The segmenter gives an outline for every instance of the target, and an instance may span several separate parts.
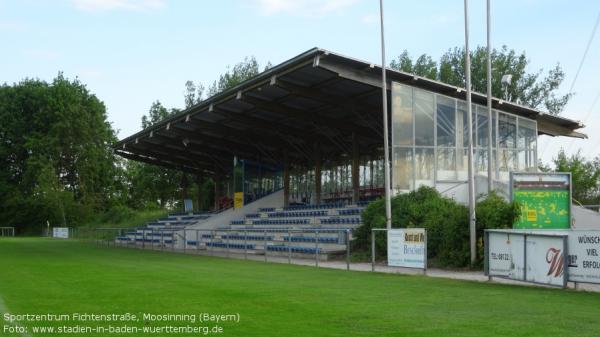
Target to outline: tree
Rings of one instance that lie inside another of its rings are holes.
[[[212,85],[209,88],[209,96],[215,95],[225,90],[233,87],[259,74],[260,70],[259,64],[254,56],[245,57],[243,61],[238,63],[231,69],[228,68],[226,72],[220,76],[218,80],[214,81]],[[272,66],[268,62],[263,71],[265,71]]]
[[[554,170],[558,172],[570,172],[572,179],[572,197],[577,201],[583,204],[600,204],[600,156],[592,160],[588,160],[579,152],[568,157],[562,149],[554,160],[553,158]]]
[[[182,177],[182,173],[178,171],[154,165],[128,160],[126,166],[129,184],[128,199],[128,206],[139,209],[174,206],[179,199],[180,184]],[[167,109],[158,100],[152,103],[147,115],[142,116],[141,123],[144,129],[149,127],[179,112],[177,109]],[[196,92],[195,86],[193,92]]]
[[[196,104],[201,102],[203,98],[204,90],[204,86],[200,83],[196,85],[193,81],[189,80],[185,84],[186,90],[184,94],[185,108],[189,108]]]
[[[27,79],[12,85],[3,84],[0,88],[0,224],[19,227],[19,231],[28,231],[49,221],[53,224],[75,225],[90,218],[96,212],[110,208],[119,197],[116,181],[122,174],[116,165],[111,146],[116,140],[116,135],[107,119],[105,105],[78,80],[71,81],[60,74],[50,83],[41,80]]]
[[[491,57],[492,61],[492,96],[536,108],[545,110],[554,115],[559,115],[570,98],[571,94],[560,95],[557,91],[565,76],[559,64],[550,69],[544,77],[542,77],[543,69],[533,73],[527,72],[529,61],[524,53],[518,54],[504,46],[499,50],[493,48]],[[464,56],[464,48],[454,48],[444,53],[437,64],[430,56],[423,54],[414,63],[406,50],[389,64],[391,68],[436,80],[449,84],[461,87],[465,87]],[[487,92],[487,50],[483,46],[471,51],[472,79],[472,90],[483,93]],[[506,74],[512,75],[512,83],[504,90],[501,84],[501,77]]]
[[[142,116],[141,123],[143,129],[147,128],[163,120],[180,112],[178,109],[173,108],[169,110],[162,105],[159,100],[157,100],[152,103],[147,115]]]

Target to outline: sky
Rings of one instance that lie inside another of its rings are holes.
[[[255,56],[263,67],[268,61],[275,65],[314,47],[318,47],[380,65],[379,0],[30,0],[0,0],[0,35],[2,39],[0,70],[0,83],[12,84],[28,77],[51,81],[61,70],[67,78],[79,78],[106,106],[109,119],[121,139],[141,130],[141,117],[157,99],[167,107],[184,107],[184,84],[188,79],[207,86],[229,68],[247,56]],[[547,164],[562,148],[570,154],[579,151],[589,159],[600,155],[600,65],[600,31],[595,35],[578,76],[577,72],[600,11],[600,0],[492,0],[492,45],[497,48],[505,45],[519,52],[524,51],[530,61],[530,73],[549,69],[559,63],[567,75],[559,93],[567,93],[572,84],[574,95],[561,116],[584,122],[589,139],[579,140],[541,136],[538,145],[540,158]],[[464,9],[462,0],[423,0],[417,1],[385,0],[386,57],[389,62],[406,49],[413,58],[425,53],[437,60],[447,50],[464,44]],[[485,0],[469,0],[471,48],[486,44]]]

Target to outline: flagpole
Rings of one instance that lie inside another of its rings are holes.
[[[493,129],[492,122],[493,118],[492,105],[492,76],[491,53],[491,0],[487,0],[487,97],[488,119],[488,194],[493,190],[492,165],[493,163],[492,158],[494,158],[492,149]]]
[[[383,0],[380,0],[380,12],[381,34],[381,53],[382,63],[381,67],[382,71],[382,96],[383,118],[384,144],[384,171],[385,197],[386,219],[386,228],[390,230],[392,225],[391,206],[390,169],[388,135],[388,120],[387,97],[386,67],[385,56],[384,22]]]
[[[470,252],[471,264],[474,264],[476,259],[476,222],[475,199],[475,184],[473,158],[473,122],[471,98],[471,69],[469,43],[469,31],[468,0],[464,0],[465,30],[465,65],[466,91],[468,130],[468,175],[469,221],[470,243]]]

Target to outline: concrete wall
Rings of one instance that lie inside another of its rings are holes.
[[[233,209],[233,208],[212,216],[206,220],[194,225],[188,227],[188,229],[212,229],[230,225],[232,220],[236,220],[243,219],[246,214],[257,212],[259,208],[273,207],[278,208],[283,207],[283,190],[280,190],[260,199],[250,203],[239,209]]]
[[[600,230],[600,213],[595,211],[590,210],[576,205],[572,205],[572,214],[573,220],[572,229],[579,229]]]

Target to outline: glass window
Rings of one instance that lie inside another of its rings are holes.
[[[437,180],[457,180],[456,163],[456,148],[451,148],[439,147],[437,150]]]
[[[488,160],[488,150],[484,148],[485,149],[477,149],[475,152],[475,169],[478,174],[482,175],[487,176]],[[492,162],[492,167],[493,169],[494,165]]]
[[[488,141],[489,137],[488,122],[488,111],[487,107],[477,106],[477,146],[482,147],[486,147],[489,145]]]
[[[459,144],[463,143],[462,144],[463,147],[468,147],[468,133],[469,135],[468,122],[467,107],[466,103],[462,101],[457,101],[457,110],[458,118],[461,122],[457,125],[462,125],[462,131],[459,135]],[[475,110],[473,106],[472,113],[473,118],[472,121],[473,141],[474,141],[473,145],[475,145],[476,125],[476,121]],[[462,138],[462,143],[460,140]]]
[[[434,186],[434,148],[415,148],[415,172],[416,188],[423,185],[430,186]]]
[[[518,148],[525,149],[535,149],[536,147],[537,136],[536,131],[536,122],[528,119],[523,118],[519,118],[518,123]]]
[[[393,181],[394,187],[397,191],[404,190],[408,190],[412,189],[413,185],[413,157],[412,148],[396,147],[393,150]]]
[[[453,99],[438,95],[436,100],[437,102],[437,146],[452,147],[456,145],[456,106],[455,108],[456,101]]]
[[[517,151],[513,150],[504,149],[500,149],[499,158],[499,170],[501,171],[508,172],[518,170],[517,163]]]
[[[424,90],[414,89],[414,98],[415,128],[414,126],[415,134],[415,145],[420,146],[434,146],[434,108],[433,104],[434,98],[433,94]]]
[[[535,157],[535,151],[533,150],[519,150],[518,153],[518,167],[519,171],[522,171],[533,172],[537,171],[537,165]]]
[[[401,85],[394,82],[392,84],[392,131],[393,145],[413,145],[413,88],[408,86]]]
[[[498,132],[499,136],[499,146],[506,148],[516,148],[516,117],[502,113],[500,113],[499,118],[499,128]]]
[[[458,153],[457,162],[457,179],[460,180],[464,180],[468,179],[468,148],[461,148],[456,152]]]

